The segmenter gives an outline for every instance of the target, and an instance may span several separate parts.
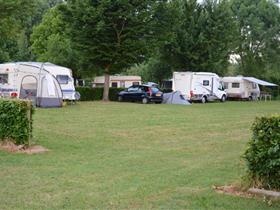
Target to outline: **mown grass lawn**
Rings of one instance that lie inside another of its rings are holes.
[[[280,101],[277,102],[235,102],[203,104],[195,104],[191,106],[169,105],[146,105],[131,103],[110,103],[94,102],[82,103],[60,109],[37,109],[34,118],[34,138],[36,143],[44,146],[52,151],[45,154],[29,155],[0,152],[0,209],[154,209],[250,209],[254,210],[273,209],[280,209],[280,203],[275,203],[270,207],[260,199],[252,199],[235,197],[214,193],[212,185],[225,185],[239,181],[244,172],[244,164],[240,157],[244,151],[250,134],[250,127],[255,117],[280,112]]]

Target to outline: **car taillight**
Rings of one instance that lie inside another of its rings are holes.
[[[18,96],[19,95],[15,92],[13,92],[9,95],[12,95],[10,96],[14,98]]]
[[[194,95],[193,91],[191,89],[190,93],[190,97],[193,97]]]
[[[150,87],[148,90],[149,95],[152,96],[152,89]]]

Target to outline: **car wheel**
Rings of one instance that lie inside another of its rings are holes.
[[[205,104],[207,101],[207,100],[206,96],[203,96],[201,100],[201,103]]]
[[[123,101],[123,97],[122,96],[118,96],[118,101],[121,102]]]
[[[149,102],[148,98],[144,97],[142,100],[143,105],[144,104],[148,104]]]
[[[227,96],[223,95],[220,101],[223,102],[225,102],[226,101],[226,97]]]

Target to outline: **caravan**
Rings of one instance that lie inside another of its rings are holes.
[[[23,63],[10,63],[0,64],[0,96],[5,98],[14,97],[12,98],[28,99],[33,101],[33,104],[39,107],[62,107],[62,94],[60,86],[58,82],[55,77],[43,68],[43,65],[39,65],[38,63]]]
[[[172,87],[173,91],[180,91],[183,96],[187,99],[191,101],[199,101],[203,103],[205,103],[208,101],[219,100],[223,102],[225,101],[227,96],[226,92],[225,92],[221,81],[218,75],[214,73],[206,72],[174,72],[173,75],[173,80]]]
[[[224,77],[222,80],[223,82],[229,98],[236,99],[257,100],[260,98],[260,90],[259,85],[266,86],[278,86],[275,84],[271,83],[251,77],[235,76],[237,77]]]

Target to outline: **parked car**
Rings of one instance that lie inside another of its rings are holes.
[[[146,85],[133,85],[125,90],[118,93],[118,101],[139,101],[143,103],[144,104],[151,103],[149,102],[161,103],[163,99],[163,94],[158,88]]]

